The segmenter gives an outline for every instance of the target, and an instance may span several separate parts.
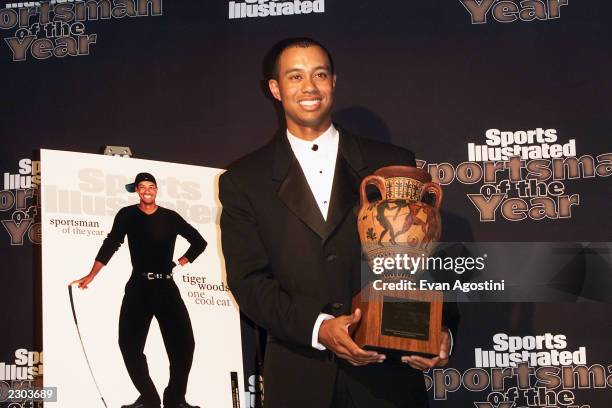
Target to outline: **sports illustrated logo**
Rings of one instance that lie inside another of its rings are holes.
[[[14,363],[10,363],[0,362],[0,381],[29,380],[34,380],[35,377],[43,374],[43,352],[31,351],[22,348],[15,351],[15,358]]]
[[[253,375],[248,376],[248,386],[244,393],[246,402],[245,405],[246,408],[262,408],[264,405],[264,383],[262,375]]]
[[[18,162],[18,169],[16,173],[3,172],[3,188],[0,192],[0,222],[9,236],[11,245],[23,245],[27,238],[32,244],[40,244],[41,238],[39,189],[40,179],[40,162],[25,158]]]
[[[128,17],[162,16],[162,0],[51,0],[51,1],[7,3],[5,8],[0,10],[0,30],[7,30],[16,29],[12,37],[4,39],[12,54],[12,61],[26,61],[30,55],[35,59],[42,60],[54,57],[61,58],[67,56],[82,56],[89,55],[93,46],[97,43],[98,34],[93,33],[87,34],[85,25],[86,21],[117,19]]]
[[[528,363],[530,367],[567,365],[574,364],[586,364],[586,349],[583,345],[576,350],[567,350],[567,340],[566,335],[546,333],[542,335],[530,336],[511,336],[505,333],[498,333],[493,336],[493,350],[484,350],[480,348],[475,348],[475,366],[480,368],[507,367],[516,367],[522,363]]]
[[[524,0],[520,1],[496,0],[459,0],[468,12],[470,16],[472,24],[487,24],[487,16],[491,16],[496,21],[502,23],[509,23],[517,21],[521,21],[528,22],[536,20],[551,20],[560,18],[561,8],[568,5],[568,0]]]
[[[296,15],[318,13],[324,13],[325,9],[325,0],[292,0],[288,1],[278,0],[244,0],[240,1],[229,1],[229,19],[238,19],[260,17],[279,16]]]
[[[121,207],[137,203],[138,199],[135,194],[126,193],[125,185],[133,181],[133,177],[122,174],[112,174],[96,168],[80,168],[75,170],[78,178],[77,190],[49,184],[43,185],[43,192],[45,196],[45,210],[54,217],[50,224],[54,227],[95,227],[90,220],[79,216],[96,216],[115,215]],[[159,205],[176,211],[180,214],[190,223],[204,224],[214,223],[220,212],[220,207],[213,207],[199,203],[202,197],[202,188],[199,182],[187,180],[181,180],[175,177],[167,177],[157,179]],[[71,218],[59,218],[65,215]]]
[[[521,336],[512,336],[505,333],[498,333],[492,336],[493,343],[492,350],[474,349],[474,366],[462,372],[454,368],[434,369],[432,373],[426,373],[425,377],[427,389],[433,391],[434,400],[447,400],[451,393],[464,391],[486,393],[472,404],[478,408],[496,408],[547,407],[587,408],[591,406],[579,401],[574,390],[600,390],[609,391],[612,386],[612,366],[607,364],[587,363],[587,346],[568,349],[567,335],[549,333]]]
[[[498,129],[488,129],[485,134],[486,140],[485,145],[477,145],[474,143],[468,143],[468,160],[471,161],[481,162],[499,160],[508,161],[511,157],[518,156],[523,160],[534,159],[545,159],[567,157],[576,157],[576,148],[575,139],[571,139],[565,144],[554,143],[558,140],[556,129],[546,129],[538,128],[534,130],[520,131],[501,131]]]
[[[556,129],[537,128],[530,130],[504,131],[497,129],[489,129],[485,131],[486,144],[467,143],[467,160],[455,166],[449,163],[426,163],[418,160],[419,167],[426,168],[434,181],[446,186],[455,181],[464,184],[472,185],[482,183],[478,192],[466,195],[477,211],[481,222],[492,222],[497,220],[499,215],[504,219],[510,221],[518,221],[550,219],[568,219],[572,217],[572,209],[580,205],[580,195],[568,193],[566,185],[568,181],[582,182],[612,175],[612,153],[606,153],[595,156],[585,154],[578,157],[576,139],[559,141]]]

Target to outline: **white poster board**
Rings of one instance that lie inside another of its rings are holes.
[[[68,283],[89,273],[99,248],[111,228],[115,214],[121,207],[138,203],[138,195],[125,191],[125,184],[132,182],[138,172],[150,172],[156,177],[158,186],[157,204],[175,210],[204,237],[208,244],[206,250],[191,264],[174,267],[174,279],[189,312],[195,340],[195,352],[187,389],[187,402],[195,405],[218,408],[233,407],[230,374],[235,371],[238,377],[239,395],[243,395],[243,370],[239,310],[227,287],[220,241],[219,220],[221,206],[217,197],[217,182],[222,170],[211,168],[127,158],[59,151],[41,150],[42,183],[41,187],[43,308],[43,347],[45,358],[44,385],[58,388],[58,406],[63,408],[104,407],[88,368],[74,322],[68,294]],[[86,290],[73,287],[74,303],[84,346],[101,393],[109,408],[134,402],[139,395],[128,376],[118,344],[118,324],[124,289],[132,271],[127,236],[123,244]],[[150,374],[161,398],[169,378],[169,362],[155,317],[149,331],[145,348]],[[183,255],[190,244],[178,236],[173,260]]]

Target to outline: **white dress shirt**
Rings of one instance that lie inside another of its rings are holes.
[[[339,133],[332,124],[327,130],[313,141],[309,141],[301,139],[293,135],[287,130],[287,136],[292,149],[301,167],[313,195],[324,219],[327,220],[328,211],[332,188],[338,148],[339,138]]]

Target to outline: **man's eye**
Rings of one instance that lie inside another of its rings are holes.
[[[292,80],[297,80],[301,79],[301,76],[296,74],[297,75],[291,75],[289,78]]]
[[[327,73],[323,72],[321,72],[316,74],[316,77],[320,79],[326,79],[327,77]]]

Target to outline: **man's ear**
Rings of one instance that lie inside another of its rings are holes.
[[[281,99],[278,81],[275,79],[269,79],[268,84],[270,91],[274,98],[278,100],[279,101],[281,101]]]

